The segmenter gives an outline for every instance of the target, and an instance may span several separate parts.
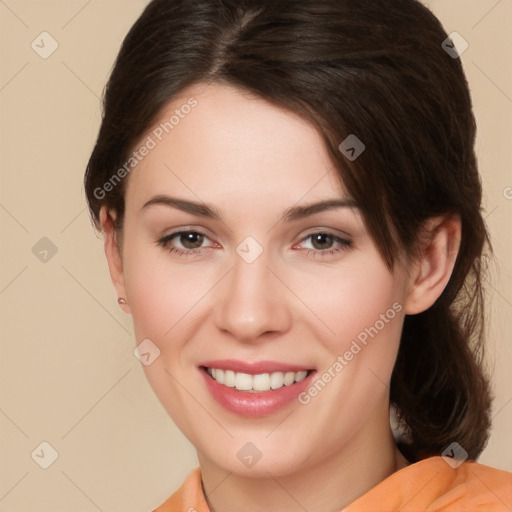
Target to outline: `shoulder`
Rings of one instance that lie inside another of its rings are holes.
[[[467,461],[455,468],[451,467],[442,457],[436,457],[427,464],[435,471],[439,467],[439,473],[436,477],[438,481],[439,495],[432,504],[432,510],[460,510],[493,512],[494,511],[512,510],[512,473],[478,463],[474,461]]]
[[[512,473],[491,467],[472,461],[466,461],[458,465],[457,461],[446,460],[442,457],[436,456],[419,461],[393,474],[345,508],[343,512],[383,512],[400,510],[401,512],[424,511],[463,512],[503,512],[512,510]]]
[[[210,512],[202,490],[202,485],[200,468],[196,466],[188,475],[178,490],[173,493],[167,500],[151,512]]]

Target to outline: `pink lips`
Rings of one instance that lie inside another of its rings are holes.
[[[240,391],[235,388],[231,388],[219,383],[208,374],[205,367],[216,368],[251,374],[267,373],[292,371],[311,370],[311,368],[295,365],[266,361],[255,363],[231,360],[217,360],[215,361],[207,361],[201,364],[199,369],[205,381],[207,388],[214,399],[227,410],[241,416],[250,417],[261,417],[270,415],[282,409],[291,403],[302,392],[310,386],[316,373],[313,369],[302,381],[278,389],[261,392]]]

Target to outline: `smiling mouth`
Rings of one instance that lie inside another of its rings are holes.
[[[279,389],[286,386],[290,386],[303,380],[316,370],[303,370],[295,372],[290,371],[282,372],[279,371],[270,373],[252,374],[202,366],[201,369],[207,373],[214,380],[221,385],[241,391],[256,393],[266,392]]]

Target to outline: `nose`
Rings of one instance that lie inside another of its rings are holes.
[[[239,341],[249,343],[264,339],[270,334],[283,333],[289,330],[291,325],[290,293],[276,275],[276,271],[269,269],[270,264],[264,252],[256,261],[249,263],[235,254],[233,268],[223,281],[217,292],[215,310],[215,321],[217,326],[221,331],[228,332]]]

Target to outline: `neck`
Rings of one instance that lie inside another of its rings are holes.
[[[241,508],[246,512],[261,512],[266,511],[293,512],[302,509],[312,512],[330,512],[344,508],[396,471],[406,467],[408,463],[396,446],[388,420],[387,429],[380,427],[380,436],[376,434],[375,423],[368,422],[366,432],[362,431],[336,453],[331,453],[315,465],[305,463],[302,468],[283,476],[274,477],[271,470],[267,472],[268,478],[254,478],[225,471],[203,455],[198,452],[205,497],[211,512],[238,512]]]

